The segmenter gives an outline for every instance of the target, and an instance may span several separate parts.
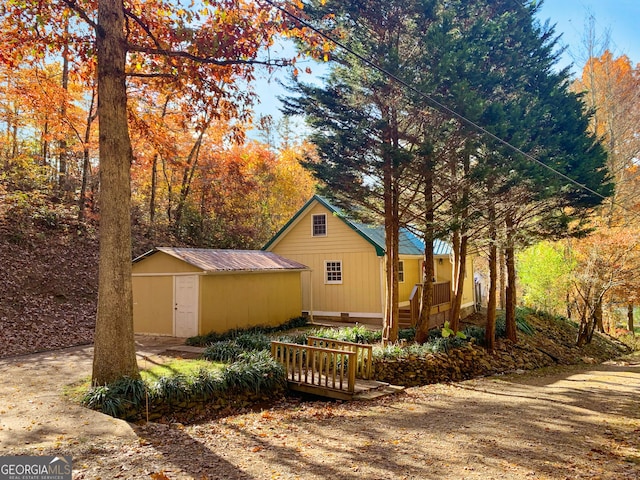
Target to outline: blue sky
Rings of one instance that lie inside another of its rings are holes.
[[[562,61],[571,62],[578,66],[584,64],[585,58],[584,40],[587,21],[590,16],[594,16],[596,35],[602,35],[608,31],[610,36],[610,49],[617,55],[626,54],[634,64],[640,63],[640,0],[546,0],[542,6],[539,18],[543,20],[550,19],[551,23],[556,25],[556,33],[562,33],[561,44],[567,47],[567,51]]]
[[[560,45],[566,47],[566,51],[562,58],[562,66],[574,63],[573,72],[577,73],[586,60],[584,42],[586,28],[589,17],[593,15],[596,33],[599,37],[609,30],[610,40],[610,48],[616,55],[627,54],[635,65],[640,63],[640,0],[546,0],[543,4],[538,18],[542,21],[548,20],[556,26],[556,33],[561,35]],[[277,79],[285,77],[283,72],[276,72],[267,79],[264,74],[256,87],[262,102],[255,107],[257,114],[269,114],[276,118],[280,117],[279,110],[280,104],[276,97],[286,95],[286,91],[277,83]],[[303,80],[313,80],[309,76],[303,75]],[[323,69],[315,67],[314,75]]]

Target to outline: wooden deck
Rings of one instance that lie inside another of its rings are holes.
[[[401,390],[401,387],[393,387],[387,383],[371,380],[372,372],[372,360],[371,345],[365,345],[348,342],[344,342],[316,337],[310,337],[308,341],[309,345],[303,345],[272,341],[271,346],[272,356],[285,367],[289,389],[332,398],[347,400],[371,398]]]

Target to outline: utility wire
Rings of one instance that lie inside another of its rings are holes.
[[[342,42],[323,32],[305,20],[275,3],[271,0],[261,0],[313,31],[353,56],[368,66],[382,73],[392,80],[428,101],[438,109],[447,113],[453,117],[482,133],[488,136],[499,143],[520,154],[529,160],[539,165],[583,190],[588,192],[606,201],[608,198],[583,184],[582,184],[531,155],[494,134],[475,122],[458,113],[407,82],[369,59],[358,53]],[[618,204],[614,202],[613,204],[633,214],[637,213],[623,205]]]

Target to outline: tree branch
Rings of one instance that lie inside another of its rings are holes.
[[[147,78],[166,78],[177,79],[177,75],[168,73],[143,73],[125,72],[126,77]]]
[[[180,58],[192,61],[196,63],[209,64],[220,66],[239,65],[252,65],[279,66],[279,67],[292,65],[291,60],[284,59],[272,60],[259,60],[251,59],[247,60],[239,59],[231,59],[223,60],[210,57],[205,57],[192,54],[187,52],[162,49],[157,49],[134,45],[129,45],[129,51],[154,55],[163,56],[171,58]]]
[[[81,8],[77,4],[74,0],[62,0],[62,2],[68,6],[72,10],[75,12],[98,33],[102,33],[102,30],[96,22],[90,18],[88,14]]]

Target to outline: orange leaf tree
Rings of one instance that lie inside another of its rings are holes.
[[[246,95],[236,83],[237,79],[251,80],[256,64],[283,65],[288,61],[260,61],[260,52],[271,44],[275,34],[289,28],[279,13],[256,3],[242,0],[224,0],[181,6],[172,1],[154,0],[22,0],[6,3],[0,18],[0,35],[5,47],[0,55],[0,61],[12,65],[28,57],[40,58],[50,52],[60,52],[66,47],[72,57],[97,59],[100,181],[100,249],[98,311],[97,312],[92,384],[106,384],[123,376],[138,377],[133,332],[131,273],[131,229],[130,225],[132,148],[127,113],[127,78],[164,80],[179,88],[189,85],[203,94],[222,85],[239,100]]]

